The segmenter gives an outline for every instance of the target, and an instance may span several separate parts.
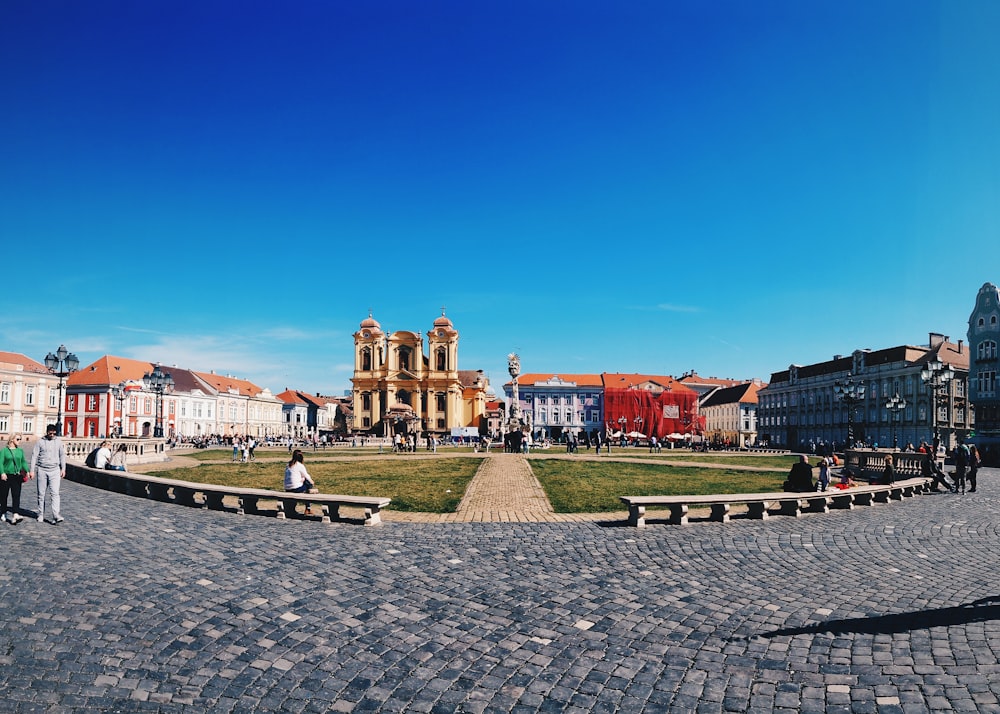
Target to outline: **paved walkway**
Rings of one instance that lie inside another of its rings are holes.
[[[516,522],[386,523],[379,528],[255,517],[176,506],[63,482],[63,524],[0,525],[5,568],[0,574],[3,624],[0,628],[0,712],[774,712],[1000,712],[1000,495],[1000,472],[985,469],[974,495],[932,494],[893,504],[791,518],[632,529],[601,523]],[[504,494],[483,495],[480,513],[505,511]]]
[[[502,453],[486,456],[469,485],[454,514],[431,514],[398,512],[391,509],[384,512],[384,517],[387,521],[432,523],[505,522],[577,522],[614,518],[613,514],[559,514],[555,513],[544,491],[532,472],[527,459],[523,455]]]

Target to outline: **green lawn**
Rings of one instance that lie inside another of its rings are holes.
[[[647,449],[614,449],[611,455],[615,458],[632,458],[655,459],[667,461],[716,464],[749,466],[782,469],[788,470],[799,459],[798,454],[776,455],[739,454],[723,452],[694,453],[686,451],[664,450],[658,454],[650,454]],[[814,464],[818,462],[819,457],[813,457],[809,460]]]
[[[699,467],[685,467],[609,461],[604,462],[533,458],[530,465],[549,498],[555,511],[560,513],[621,511],[624,507],[618,497],[626,495],[686,495],[765,492],[780,491],[782,483],[787,476],[787,469],[765,472]]]
[[[321,447],[314,452],[311,447],[301,449],[307,460],[314,460],[328,458],[361,457],[369,457],[379,455],[378,447],[367,446],[363,447],[338,446],[325,449]],[[192,458],[202,462],[215,461],[232,462],[232,448],[213,447],[208,449],[187,449],[177,452],[178,455]],[[291,457],[287,447],[258,447],[255,451],[255,458],[265,460],[287,460]],[[474,449],[470,447],[444,447],[438,446],[438,455],[443,456],[460,453],[473,453]],[[391,454],[391,447],[385,447],[382,454]],[[430,453],[423,449],[418,449],[416,454],[425,454]]]
[[[435,513],[453,513],[481,461],[474,458],[407,460],[405,455],[367,461],[318,461],[306,454],[306,466],[321,492],[335,494],[385,496],[392,499],[391,508],[396,510]],[[181,468],[156,472],[155,476],[202,483],[282,490],[285,464],[283,460],[279,462],[258,461],[247,463],[204,463],[194,468]]]
[[[611,512],[623,510],[620,495],[670,495],[762,492],[779,491],[796,456],[769,456],[675,453],[669,459],[692,462],[689,467],[610,460],[580,460],[532,455],[529,462],[557,513]],[[433,459],[408,459],[405,454],[373,459],[339,459],[335,457],[377,455],[377,449],[349,448],[305,453],[307,467],[322,492],[391,497],[393,510],[435,513],[453,513],[482,460],[478,458],[449,458],[447,450]],[[231,463],[231,449],[189,450],[182,454],[203,461],[198,467],[155,472],[159,476],[203,483],[282,490],[287,449],[257,450],[258,462]],[[747,471],[694,465],[698,462],[769,467],[771,471]],[[639,459],[645,451],[626,455]]]

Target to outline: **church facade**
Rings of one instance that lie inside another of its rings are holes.
[[[489,383],[482,370],[472,371],[458,369],[458,351],[459,333],[443,312],[426,334],[402,330],[394,332],[385,331],[371,315],[361,323],[354,335],[353,418],[353,431],[377,436],[390,436],[396,433],[445,436],[458,427],[480,428],[486,409]]]

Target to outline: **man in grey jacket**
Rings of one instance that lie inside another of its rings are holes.
[[[34,472],[36,476],[38,499],[37,518],[38,522],[43,522],[44,518],[45,499],[47,490],[51,495],[50,501],[53,524],[63,523],[63,519],[60,514],[60,483],[66,472],[66,454],[63,442],[56,434],[57,429],[53,423],[46,427],[46,436],[38,442],[32,457],[30,470]]]

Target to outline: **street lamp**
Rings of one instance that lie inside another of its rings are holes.
[[[623,443],[625,439],[625,426],[628,422],[628,418],[623,415],[618,418],[617,422],[619,425],[620,437]]]
[[[156,411],[156,424],[154,430],[154,438],[163,438],[163,394],[173,392],[174,382],[170,374],[162,371],[158,363],[151,373],[144,374],[143,378],[143,382],[146,388],[157,395]]]
[[[885,398],[884,406],[889,413],[890,419],[893,447],[895,451],[898,447],[896,433],[896,420],[901,411],[906,408],[907,404],[905,398],[901,398],[897,391],[893,396]]]
[[[117,385],[113,385],[110,390],[116,402],[116,411],[121,412],[120,420],[116,430],[118,437],[122,437],[125,417],[124,412],[124,406],[125,402],[128,397],[127,386],[124,381]]]
[[[931,389],[932,395],[932,422],[934,457],[937,458],[937,449],[940,443],[940,436],[937,418],[937,410],[939,399],[939,392],[946,387],[955,376],[955,371],[950,365],[944,364],[936,356],[933,360],[929,361],[920,373],[922,381]]]
[[[44,361],[46,367],[51,373],[59,378],[59,399],[56,428],[58,435],[63,436],[62,418],[64,383],[65,378],[79,368],[79,360],[73,353],[69,353],[64,345],[60,345],[55,353],[48,353]]]
[[[848,378],[843,382],[836,382],[833,388],[836,399],[843,402],[847,405],[848,411],[847,448],[854,448],[853,414],[856,404],[864,400],[866,388],[863,380],[856,381],[852,378]]]
[[[634,427],[634,431],[641,433],[643,421],[644,421],[641,416],[637,416],[633,419]]]

